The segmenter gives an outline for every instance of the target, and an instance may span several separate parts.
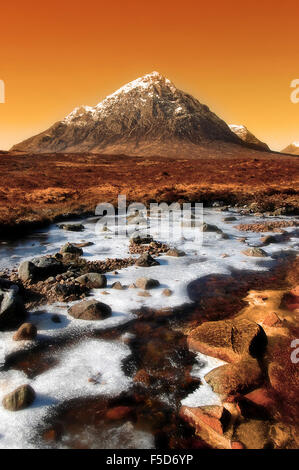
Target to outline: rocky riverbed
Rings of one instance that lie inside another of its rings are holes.
[[[118,237],[109,229],[98,230],[95,217],[78,222],[73,220],[28,235],[22,240],[0,241],[0,400],[0,448],[37,448],[297,448],[299,443],[298,428],[298,364],[292,362],[293,342],[299,337],[298,316],[298,221],[297,217],[249,215],[223,208],[205,209],[202,244],[192,233],[198,227],[192,227],[172,240],[155,226],[149,237]],[[129,221],[133,233],[136,227]]]

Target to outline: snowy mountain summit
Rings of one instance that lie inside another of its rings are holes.
[[[73,153],[86,152],[113,154],[142,155],[159,155],[168,156],[178,152],[182,149],[187,150],[192,147],[217,142],[233,143],[242,145],[242,141],[231,131],[228,125],[192,96],[176,88],[172,82],[157,72],[152,72],[125,85],[93,107],[83,106],[76,108],[67,116],[44,132],[14,146],[12,150],[40,153],[59,152]]]
[[[253,134],[243,125],[237,125],[231,124],[233,125],[229,125],[230,129],[241,139],[245,142],[245,143],[250,144],[258,149],[265,150],[270,150],[267,144],[261,141]]]
[[[295,155],[299,155],[299,140],[298,142],[294,142],[282,150],[281,151],[282,153],[286,153]]]

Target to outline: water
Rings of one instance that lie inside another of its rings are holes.
[[[201,355],[194,356],[187,349],[183,335],[174,335],[169,322],[161,325],[157,320],[136,321],[136,311],[144,307],[157,310],[191,304],[189,287],[193,281],[210,276],[230,276],[233,271],[263,273],[271,270],[283,255],[297,249],[296,227],[285,228],[290,237],[262,248],[269,255],[263,259],[245,256],[242,251],[250,246],[259,246],[261,234],[240,231],[235,227],[239,224],[266,220],[235,214],[237,220],[229,223],[221,221],[229,213],[209,209],[204,211],[204,221],[217,226],[229,237],[224,240],[219,232],[204,233],[203,245],[192,237],[192,230],[183,238],[179,236],[170,244],[185,252],[186,256],[176,258],[163,255],[157,258],[160,264],[149,268],[131,266],[121,270],[117,274],[107,273],[108,284],[105,297],[102,289],[91,290],[91,296],[110,305],[113,312],[111,317],[98,322],[77,320],[68,315],[66,305],[62,303],[42,306],[29,312],[29,321],[35,324],[38,330],[37,340],[30,342],[13,342],[11,332],[0,332],[0,362],[15,357],[0,374],[0,399],[21,384],[30,383],[36,391],[37,397],[33,405],[25,410],[13,413],[0,408],[0,447],[77,447],[104,448],[110,445],[128,448],[151,448],[157,446],[163,430],[171,428],[173,447],[188,438],[188,431],[179,427],[177,412],[181,402],[190,406],[218,403],[219,399],[202,379],[205,372],[218,365],[217,360]],[[56,253],[65,242],[77,243],[90,242],[94,244],[83,248],[84,256],[90,260],[128,257],[129,239],[125,237],[116,237],[110,232],[95,232],[96,220],[90,217],[81,222],[86,228],[81,232],[64,231],[54,225],[35,232],[17,241],[2,241],[0,245],[0,270],[15,268],[23,260],[43,255]],[[149,277],[159,280],[160,286],[150,292],[150,297],[138,297],[139,289],[114,290],[110,285],[117,280],[127,287],[141,277]],[[107,421],[103,411],[115,404],[129,403],[134,412],[114,423]],[[133,380],[134,373],[143,367],[152,373],[153,385],[138,385]],[[53,442],[43,439],[43,429],[55,427],[60,422],[61,437]],[[190,375],[190,385],[184,389],[186,378],[181,374],[182,363]],[[170,298],[161,294],[166,287],[172,290]],[[167,233],[163,233],[157,240],[168,243]],[[61,323],[53,323],[51,316],[58,313]],[[237,239],[246,236],[246,245]],[[99,416],[99,422],[92,419],[96,412]],[[108,443],[103,434],[112,436]]]

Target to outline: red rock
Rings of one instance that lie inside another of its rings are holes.
[[[234,320],[228,320],[207,322],[192,330],[187,339],[189,348],[207,355],[221,359],[228,362],[239,362],[244,356],[251,355],[255,357],[262,356],[267,342],[266,336],[261,326],[254,322],[244,319],[236,319]]]
[[[13,340],[16,341],[27,340],[31,340],[35,338],[37,334],[37,330],[36,326],[30,323],[23,323],[16,332],[13,336]]]
[[[249,400],[255,404],[267,408],[271,408],[275,406],[275,401],[268,390],[265,388],[258,388],[251,392],[246,395],[245,394],[245,398]]]
[[[112,420],[112,421],[116,420],[120,420],[128,417],[128,416],[131,412],[131,408],[126,406],[120,406],[109,409],[106,413],[106,419]]]
[[[231,448],[230,439],[225,436],[223,430],[223,421],[225,417],[227,420],[230,415],[228,411],[221,406],[213,405],[214,406],[192,407],[182,406],[180,410],[180,417],[189,423],[196,431],[196,435],[209,445],[214,448],[227,449]]]
[[[270,327],[278,326],[282,323],[280,319],[276,313],[275,312],[271,312],[265,317],[262,323],[263,323],[263,325]]]
[[[223,396],[234,395],[237,393],[245,393],[248,389],[259,386],[262,380],[262,373],[258,363],[255,359],[249,358],[234,364],[226,364],[216,368],[209,372],[205,377],[205,379],[215,392]]]
[[[243,444],[242,443],[238,441],[234,441],[233,443],[232,441],[231,448],[234,449],[243,449],[245,448]]]

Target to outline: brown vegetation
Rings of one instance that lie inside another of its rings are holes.
[[[118,194],[127,194],[127,201],[139,201],[148,203],[154,200],[169,202],[176,200],[182,201],[199,201],[206,203],[220,199],[226,204],[241,204],[256,203],[256,210],[268,211],[284,206],[291,210],[298,210],[298,159],[294,157],[281,156],[273,154],[248,150],[248,157],[222,153],[220,149],[211,155],[206,155],[198,159],[141,158],[137,157],[79,154],[46,154],[40,155],[7,153],[0,155],[0,233],[10,228],[26,224],[47,223],[71,214],[81,215],[89,211],[93,212],[98,202],[116,202]]]

